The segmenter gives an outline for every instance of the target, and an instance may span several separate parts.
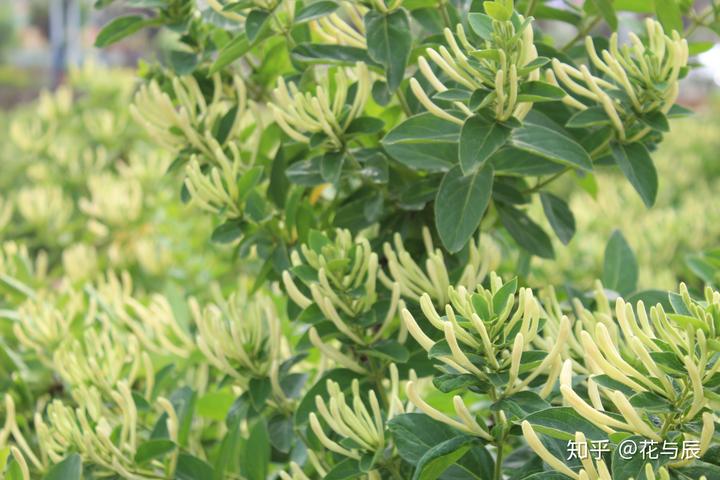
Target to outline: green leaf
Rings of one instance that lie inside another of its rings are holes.
[[[291,57],[296,61],[300,63],[313,64],[333,64],[338,65],[353,66],[358,62],[364,62],[371,66],[380,66],[370,58],[367,51],[360,48],[338,45],[314,44],[301,44],[294,48],[291,53]]]
[[[616,31],[618,26],[618,21],[616,13],[611,0],[592,0],[592,2],[608,25],[614,31]]]
[[[295,17],[294,23],[297,25],[311,21],[333,13],[339,6],[335,1],[319,1],[318,2],[312,3],[306,6],[299,11]]]
[[[368,349],[360,350],[360,353],[364,353],[366,355],[398,363],[404,363],[408,361],[409,357],[409,353],[408,349],[397,341],[392,339],[388,339],[375,343]]]
[[[375,10],[369,11],[364,18],[369,56],[378,63],[384,65],[389,91],[393,93],[403,80],[405,69],[409,58],[412,41],[409,19],[404,9],[398,9],[392,12],[384,14]]]
[[[214,475],[214,470],[208,463],[192,455],[185,453],[181,453],[178,457],[176,472],[176,480],[190,480],[211,479]]]
[[[264,10],[255,9],[250,12],[246,18],[245,28],[248,39],[252,44],[258,37],[269,25],[269,20],[271,17],[271,13]]]
[[[515,241],[523,248],[532,254],[540,257],[549,259],[554,258],[554,251],[551,240],[546,233],[523,212],[512,207],[506,206],[498,208],[502,224]]]
[[[209,75],[212,75],[222,70],[233,62],[247,53],[250,49],[252,45],[248,38],[246,33],[242,32],[232,40],[225,45],[220,51],[217,58],[210,68]]]
[[[386,152],[397,161],[414,170],[420,170],[432,172],[446,171],[452,167],[458,157],[458,142],[460,127],[454,123],[440,119],[429,113],[423,113],[409,118],[390,131],[381,142]]]
[[[492,191],[494,173],[492,167],[487,166],[471,175],[463,176],[460,166],[454,166],[444,177],[440,185],[435,201],[435,224],[441,240],[446,249],[452,253],[458,252],[467,242],[477,229],[488,205]]]
[[[214,229],[211,235],[211,241],[216,243],[225,244],[233,242],[240,238],[243,234],[241,221],[233,219],[226,222]]]
[[[483,39],[488,40],[492,38],[493,29],[492,22],[492,18],[485,14],[481,13],[470,13],[468,16],[468,22],[474,33]]]
[[[484,8],[488,16],[495,20],[502,22],[510,20],[512,13],[512,9],[508,7],[502,3],[498,1],[486,1],[482,3]]]
[[[602,280],[604,287],[617,292],[622,295],[627,295],[636,290],[638,278],[638,265],[633,252],[622,234],[619,230],[615,230],[611,236],[606,247],[605,252]]]
[[[322,156],[320,164],[320,172],[324,180],[330,183],[336,183],[339,181],[346,156],[344,152],[327,152]]]
[[[548,83],[540,81],[529,81],[521,84],[518,94],[518,102],[535,102],[554,101],[563,99],[566,95],[565,91],[558,87]]]
[[[364,475],[364,473],[358,464],[358,461],[353,459],[345,459],[334,466],[323,478],[325,480],[344,480],[356,478]]]
[[[582,128],[606,125],[610,124],[610,119],[605,111],[602,107],[594,106],[578,112],[571,117],[566,124],[566,127],[571,128]]]
[[[71,454],[59,463],[52,467],[45,476],[43,480],[80,480],[82,477],[83,469],[81,457],[77,454]]]
[[[457,430],[422,413],[409,413],[396,416],[388,422],[388,428],[395,440],[395,444],[401,457],[410,464],[417,464],[424,454],[434,446],[442,442],[456,437],[460,434]]]
[[[648,151],[644,145],[638,142],[629,144],[612,144],[613,157],[621,170],[631,184],[640,195],[643,201],[648,208],[654,204],[656,199],[658,188],[658,179],[656,169]]]
[[[556,234],[563,244],[567,245],[574,235],[576,226],[574,217],[566,202],[555,195],[545,192],[541,192],[540,197],[545,215]]]
[[[655,0],[655,8],[656,14],[667,35],[670,35],[673,30],[677,31],[681,36],[684,31],[681,11],[678,3],[674,0]]]
[[[356,118],[350,123],[344,133],[347,135],[356,135],[373,134],[382,130],[385,124],[385,123],[382,119],[365,116]]]
[[[529,414],[525,419],[530,423],[537,432],[545,434],[551,437],[563,440],[574,440],[576,431],[584,433],[587,439],[592,441],[607,440],[607,433],[602,430],[578,413],[571,407],[552,407],[540,411]]]
[[[130,15],[116,18],[112,20],[104,26],[98,34],[95,41],[95,47],[102,48],[106,47],[123,39],[135,33],[150,23],[150,21],[139,15]]]
[[[589,172],[592,168],[592,161],[587,152],[572,138],[561,132],[543,125],[526,122],[521,127],[513,130],[512,137],[512,145],[516,148],[561,164]]]
[[[511,147],[504,147],[494,154],[489,160],[497,175],[522,176],[533,176],[550,175],[561,172],[564,168],[562,165],[548,160],[542,157]]]
[[[154,459],[159,458],[174,450],[176,446],[174,442],[168,439],[150,439],[140,444],[137,449],[135,455],[135,462],[138,464],[142,464]]]
[[[654,130],[662,132],[667,132],[670,130],[669,123],[667,118],[662,112],[658,111],[654,111],[645,114],[639,119]]]
[[[496,152],[504,145],[511,133],[511,129],[496,122],[488,122],[484,117],[477,115],[468,118],[461,129],[459,143],[459,156],[460,166],[465,176],[475,172],[483,167],[488,158]]]
[[[503,411],[518,419],[522,419],[533,413],[551,408],[551,405],[537,394],[530,391],[516,393],[508,397],[502,399],[492,405],[490,410],[497,411]]]
[[[436,445],[429,450],[420,458],[412,478],[414,480],[435,480],[452,465],[456,463],[478,440],[470,436],[458,436]]]
[[[293,427],[292,418],[281,414],[276,414],[268,420],[268,431],[269,439],[273,447],[277,450],[284,453],[289,453],[292,446],[294,434]]]
[[[259,419],[251,429],[250,434],[245,446],[243,458],[241,463],[244,474],[249,480],[265,480],[267,476],[271,453],[268,429],[264,419]]]

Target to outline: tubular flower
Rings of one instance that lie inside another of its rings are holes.
[[[586,37],[586,49],[590,60],[601,76],[593,75],[585,64],[577,68],[554,59],[551,70],[547,74],[549,80],[561,83],[571,93],[590,100],[602,108],[620,141],[634,142],[644,138],[653,128],[647,120],[653,112],[667,113],[673,105],[679,93],[679,79],[688,61],[689,54],[687,42],[674,30],[671,37],[666,35],[660,23],[648,18],[646,22],[647,42],[643,43],[637,35],[630,33],[630,45],[619,46],[617,33],[612,33],[609,49],[598,53],[591,37]],[[569,96],[564,99],[566,104],[585,111],[586,105]]]
[[[244,292],[240,290],[218,305],[210,304],[201,309],[196,300],[190,299],[190,308],[198,330],[196,337],[197,347],[212,365],[224,373],[244,382],[253,377],[262,377],[267,375],[274,362],[280,358],[282,351],[280,323],[270,298],[259,295],[249,300]]]
[[[78,408],[71,408],[59,400],[52,401],[46,409],[47,421],[37,412],[35,416],[35,427],[41,449],[54,464],[60,462],[69,451],[76,451],[87,461],[129,479],[139,479],[146,478],[133,473],[135,452],[138,444],[137,423],[137,412],[130,388],[126,382],[121,381],[108,394],[113,404],[102,407],[97,411],[83,400]]]
[[[386,287],[391,288],[394,282],[399,283],[402,296],[418,301],[425,292],[431,297],[435,305],[442,307],[449,302],[448,291],[451,284],[451,279],[441,250],[434,248],[430,231],[427,227],[423,227],[422,235],[427,255],[425,263],[425,271],[421,268],[404,247],[401,236],[397,233],[393,236],[393,245],[385,242],[383,249],[387,261],[388,275],[381,269],[378,276]],[[500,259],[499,249],[490,236],[479,234],[477,242],[470,241],[467,262],[456,284],[471,290],[484,280],[488,272],[497,267]]]
[[[138,376],[142,361],[142,356],[137,339],[131,336],[125,337],[112,328],[104,328],[100,330],[90,329],[85,332],[82,341],[76,340],[65,342],[55,352],[53,357],[57,370],[64,380],[73,385],[89,385],[98,387],[103,393],[111,392],[119,382],[127,382],[132,384]]]
[[[96,248],[83,243],[77,243],[63,250],[62,255],[62,264],[67,277],[74,283],[77,283],[92,279],[98,270],[98,260]]]
[[[131,179],[126,179],[108,174],[104,174],[91,177],[88,181],[88,188],[90,192],[90,198],[81,198],[79,202],[80,209],[89,216],[109,226],[125,226],[134,222],[140,217],[143,206],[143,195],[142,188],[139,182]]]
[[[443,333],[444,339],[439,342],[433,341],[420,327],[408,309],[402,310],[402,317],[409,332],[431,357],[443,362],[448,375],[470,375],[475,377],[480,384],[490,384],[498,374],[507,375],[507,381],[502,388],[502,397],[529,388],[529,384],[543,375],[545,379],[541,394],[545,396],[549,394],[559,375],[560,355],[564,341],[570,334],[570,320],[564,317],[555,345],[539,363],[531,368],[522,365],[521,360],[524,352],[529,349],[538,332],[541,312],[539,304],[530,289],[521,288],[516,296],[517,280],[503,284],[501,279],[493,273],[490,279],[491,290],[478,286],[475,291],[468,291],[465,287],[449,288],[450,304],[445,307],[445,315],[441,317],[435,308],[429,295],[425,294],[420,298],[420,308],[432,326]],[[459,396],[455,398],[455,409],[461,421],[447,422],[447,416],[437,414],[409,388],[408,394],[417,407],[426,413],[454,426],[465,425],[462,430],[483,437],[487,434],[486,429],[475,422]]]
[[[331,380],[327,381],[328,401],[319,396],[314,397],[317,411],[310,414],[310,427],[325,448],[329,450],[349,458],[358,459],[365,453],[373,454],[384,450],[386,444],[385,433],[385,426],[382,413],[378,399],[374,390],[368,390],[367,395],[367,406],[360,394],[360,385],[356,378],[351,384],[352,401],[348,402],[339,385]],[[353,447],[345,447],[330,438],[321,425],[320,417],[332,432],[352,442]]]
[[[6,446],[11,439],[18,447],[11,446],[12,452],[15,458],[18,462],[22,462],[25,466],[24,473],[27,469],[27,464],[24,459],[27,458],[34,467],[39,470],[45,470],[48,464],[47,457],[43,451],[39,456],[34,452],[25,438],[17,423],[16,411],[15,404],[12,397],[6,393],[4,397],[5,409],[5,418],[3,427],[0,430],[0,446]],[[25,478],[29,480],[29,475]]]
[[[575,480],[614,480],[610,469],[602,458],[594,458],[594,454],[587,452],[579,454],[580,468],[576,471],[569,467],[566,460],[558,457],[545,446],[529,421],[524,420],[521,425],[523,434],[530,448],[548,465],[554,470],[563,474]],[[671,477],[667,466],[658,466],[648,461],[643,468],[644,478],[648,480],[670,480]],[[576,445],[586,445],[590,443],[582,432],[576,432],[574,441]],[[703,475],[699,480],[707,480]]]
[[[54,186],[36,186],[22,188],[18,193],[15,203],[20,214],[28,224],[47,234],[54,234],[61,231],[67,224],[73,212],[72,200],[65,195],[60,187]]]
[[[96,312],[95,301],[85,305],[80,294],[70,289],[67,294],[47,297],[36,296],[27,299],[15,312],[16,321],[13,326],[13,332],[20,343],[36,352],[43,359],[50,361],[45,355],[49,352],[53,352],[69,335],[71,326],[83,311],[86,318],[93,318]]]
[[[210,142],[216,144],[216,165],[202,166],[196,155],[192,157],[186,169],[186,177],[184,183],[189,194],[191,203],[204,210],[216,214],[224,211],[229,217],[238,218],[242,215],[241,205],[242,197],[247,194],[247,189],[241,190],[243,174],[248,170],[241,157],[241,153],[235,144],[229,144],[230,158],[220,147],[213,138]],[[258,170],[254,170],[248,173],[248,178],[253,177],[257,179]]]
[[[619,297],[615,304],[615,316],[607,316],[613,323],[613,329],[606,321],[588,322],[585,329],[576,334],[584,350],[584,369],[590,374],[606,376],[637,393],[650,392],[667,400],[674,410],[673,421],[679,423],[691,421],[706,407],[717,406],[717,396],[710,387],[711,380],[720,369],[716,355],[720,350],[717,327],[720,317],[720,293],[706,288],[704,303],[699,303],[690,297],[685,284],[680,284],[680,294],[675,294],[674,308],[677,313],[666,313],[661,303],[647,310],[641,300],[634,308]],[[615,403],[620,397],[601,385],[598,392],[603,393]],[[674,375],[680,370],[686,374],[679,378]]]
[[[309,244],[301,246],[302,257],[297,251],[290,256],[294,269],[283,273],[283,281],[289,296],[300,308],[306,308],[314,303],[323,315],[334,324],[338,331],[360,345],[365,345],[381,338],[390,328],[400,301],[400,288],[398,284],[391,285],[390,301],[386,311],[378,312],[376,307],[379,303],[376,289],[378,276],[378,255],[372,251],[369,241],[364,236],[353,239],[349,231],[337,229],[334,242],[319,234],[311,238]],[[360,321],[361,317],[374,309],[378,316],[378,324],[368,325],[366,320]],[[299,278],[310,293],[310,298],[300,290],[294,280],[291,272]]]
[[[41,282],[47,278],[48,270],[48,261],[47,254],[41,250],[32,259],[26,245],[10,241],[0,244],[0,273],[15,281],[15,288],[25,292],[27,297],[32,297],[33,293],[31,289],[20,281],[22,280],[32,280],[36,282]]]
[[[83,112],[83,124],[87,132],[95,139],[102,143],[109,144],[113,142],[124,129],[127,123],[127,115],[121,115],[109,109],[96,109]]]
[[[357,86],[354,98],[350,104],[347,103],[351,78],[345,69],[338,69],[334,76],[334,86],[331,86],[330,75],[323,75],[314,93],[299,91],[294,83],[287,83],[280,77],[274,92],[275,101],[269,104],[277,123],[290,138],[301,143],[309,143],[313,136],[319,136],[328,147],[336,149],[342,148],[344,144],[343,135],[353,120],[362,113],[371,90],[371,81],[369,72],[366,64],[358,61],[353,72]]]
[[[485,96],[481,102],[471,109],[463,101],[453,101],[454,106],[465,116],[473,116],[473,110],[489,107],[498,121],[505,121],[513,117],[522,120],[532,107],[532,102],[522,101],[521,89],[524,82],[539,80],[540,75],[537,51],[533,42],[533,31],[530,19],[524,20],[520,16],[521,27],[517,30],[511,21],[501,21],[493,20],[491,37],[485,41],[484,48],[476,49],[468,40],[461,24],[457,25],[455,35],[448,27],[443,32],[450,51],[444,45],[437,50],[430,48],[426,49],[427,56],[451,81],[473,94]],[[426,93],[418,81],[413,78],[410,83],[411,89],[420,102],[433,114],[446,120],[462,125],[465,120],[440,108]],[[433,88],[440,94],[450,89],[435,74],[426,58],[421,56],[418,60],[420,71]]]
[[[344,1],[340,3],[341,14],[333,13],[312,21],[310,25],[313,33],[319,37],[324,43],[348,46],[364,49],[367,48],[364,16],[368,12],[368,8],[358,2]]]
[[[133,297],[126,297],[124,308],[116,308],[114,312],[118,319],[137,337],[144,349],[157,354],[169,353],[182,358],[188,358],[195,350],[195,345],[189,333],[180,326],[173,312],[171,304],[164,295],[154,294],[147,306]]]
[[[154,80],[140,88],[130,108],[130,113],[139,124],[145,127],[151,137],[160,145],[172,151],[178,151],[189,145],[209,160],[214,160],[217,151],[215,138],[212,133],[219,123],[229,118],[231,121],[223,140],[221,147],[236,139],[243,125],[243,119],[247,111],[247,96],[245,84],[239,76],[234,76],[232,86],[226,89],[219,73],[212,76],[213,88],[213,96],[208,102],[193,76],[172,77],[171,82],[171,95],[162,90],[158,82]]]

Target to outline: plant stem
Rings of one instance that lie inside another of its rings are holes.
[[[535,9],[537,5],[537,0],[529,0],[528,4],[525,11],[525,16],[526,18],[531,16]]]
[[[444,23],[447,28],[451,28],[451,23],[449,13],[447,7],[447,0],[441,0],[440,5],[440,12]]]
[[[564,168],[564,169],[550,177],[544,180],[539,182],[533,187],[525,190],[521,193],[528,194],[534,193],[538,191],[542,188],[553,182],[570,170],[569,166]]]
[[[503,454],[503,450],[504,440],[500,440],[496,445],[497,450],[494,471],[494,480],[502,480],[502,468]]]
[[[597,24],[600,20],[600,16],[594,18],[589,22],[582,28],[578,30],[577,34],[566,44],[561,48],[561,52],[565,52],[575,44],[579,40],[587,35]]]

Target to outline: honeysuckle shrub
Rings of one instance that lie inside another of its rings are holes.
[[[674,293],[656,291],[622,299],[637,277],[637,264],[622,235],[612,236],[605,255],[606,272],[590,295],[526,281],[531,256],[551,258],[555,249],[528,206],[534,199],[559,239],[566,244],[576,231],[567,202],[546,189],[559,177],[572,178],[572,186],[590,183],[597,166],[619,169],[646,207],[654,204],[659,184],[651,154],[669,127],[668,119],[688,112],[675,104],[692,48],[682,36],[714,21],[714,10],[692,11],[686,32],[681,17],[694,7],[658,1],[658,22],[649,17],[629,39],[589,37],[596,25],[617,30],[616,5],[600,2],[563,10],[540,3],[413,1],[338,2],[138,0],[127,5],[141,9],[111,21],[97,36],[101,48],[149,26],[176,32],[177,44],[166,65],[141,63],[137,88],[107,86],[114,74],[78,73],[78,98],[67,89],[43,96],[33,112],[17,115],[9,134],[19,153],[0,207],[0,222],[9,236],[0,260],[3,421],[0,430],[0,470],[6,478],[343,479],[347,478],[618,479],[717,478],[718,341],[720,294],[711,288],[695,296],[682,283]],[[577,36],[561,45],[546,33],[549,18],[575,25]],[[169,236],[166,253],[136,257],[135,241],[163,238]],[[68,149],[105,145],[109,156],[91,176],[82,173],[97,157]],[[106,97],[118,102],[97,113]]]

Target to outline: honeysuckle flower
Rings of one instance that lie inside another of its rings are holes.
[[[158,294],[154,294],[147,305],[134,297],[130,296],[124,299],[124,305],[115,306],[114,313],[118,319],[130,330],[139,341],[144,349],[157,354],[171,354],[183,358],[188,358],[196,350],[196,346],[190,334],[179,324],[171,305],[165,296]]]
[[[214,160],[217,150],[212,142],[215,138],[212,133],[215,124],[236,109],[222,146],[236,138],[243,124],[243,118],[248,110],[246,86],[239,76],[234,76],[232,87],[228,89],[224,87],[220,73],[212,76],[213,88],[213,95],[208,103],[197,82],[193,76],[173,77],[171,81],[174,101],[168,93],[162,91],[158,83],[154,80],[140,88],[130,108],[130,113],[137,122],[145,127],[153,140],[169,150],[178,151],[189,145],[210,160]]]
[[[62,264],[67,276],[72,282],[77,283],[90,279],[94,276],[98,269],[98,262],[97,251],[93,246],[82,243],[76,243],[63,250],[62,255]]]
[[[368,8],[358,2],[342,1],[340,4],[341,14],[334,12],[328,15],[312,21],[310,24],[312,31],[316,35],[325,43],[349,46],[363,49],[367,48],[364,19],[364,15],[368,12]]]
[[[47,278],[48,272],[48,260],[47,253],[41,249],[34,257],[31,257],[26,245],[12,241],[8,241],[0,244],[0,273],[6,274],[8,278],[17,280],[17,287],[27,292],[27,296],[33,296],[33,293],[19,283],[18,277],[28,278],[32,278],[40,282]]]
[[[95,139],[106,144],[111,143],[118,137],[126,126],[127,122],[127,115],[123,116],[118,114],[112,110],[108,109],[85,110],[82,117],[84,126],[87,132]]]
[[[651,127],[638,123],[641,117],[652,112],[668,113],[678,96],[680,75],[687,64],[689,55],[687,42],[674,30],[671,36],[666,35],[660,23],[648,18],[645,23],[648,41],[644,44],[635,33],[630,33],[630,45],[619,46],[617,32],[611,35],[608,49],[598,53],[591,37],[586,37],[586,49],[591,63],[603,77],[592,74],[587,66],[581,65],[577,68],[553,58],[551,72],[546,74],[548,79],[563,86],[575,95],[591,100],[603,108],[620,140],[630,142],[638,141],[651,131]],[[588,106],[568,96],[563,101],[571,107],[583,110]]]
[[[88,216],[109,226],[116,227],[128,225],[136,221],[140,217],[143,206],[143,194],[141,185],[138,181],[107,174],[101,174],[88,179],[89,198],[80,198],[79,203],[80,209]]]
[[[138,378],[142,364],[142,357],[138,339],[132,336],[125,337],[116,329],[106,327],[99,330],[93,329],[86,330],[81,340],[76,339],[63,343],[54,353],[53,358],[58,372],[70,385],[80,385],[84,384],[96,386],[104,392],[111,392],[119,382],[125,382],[132,383]]]
[[[313,412],[309,416],[311,428],[325,448],[343,456],[359,460],[363,452],[374,453],[382,451],[386,446],[385,427],[379,401],[374,390],[369,390],[367,395],[369,407],[362,400],[359,383],[356,378],[351,384],[352,400],[349,404],[339,385],[331,380],[327,380],[328,402],[319,395],[315,397],[317,413]],[[319,418],[323,420],[331,430],[342,437],[349,439],[356,447],[343,447],[337,442],[329,438],[321,424]]]
[[[191,203],[202,209],[211,213],[227,212],[228,217],[237,218],[242,215],[240,200],[241,192],[238,185],[238,179],[240,175],[246,168],[241,158],[241,154],[235,144],[230,144],[231,159],[218,146],[216,159],[217,165],[210,166],[207,172],[203,170],[197,156],[192,157],[186,169],[186,177],[184,183],[189,194]]]
[[[65,227],[73,212],[72,200],[66,196],[59,186],[34,186],[24,188],[19,191],[15,203],[20,214],[26,222],[41,231],[50,234],[54,234],[60,231]]]
[[[43,470],[46,468],[48,462],[44,450],[39,456],[34,452],[17,424],[16,410],[15,403],[11,395],[7,393],[4,395],[5,413],[4,426],[0,430],[0,446],[7,445],[11,439],[18,447],[11,446],[13,455],[18,462],[22,462],[27,470],[26,457],[36,469]]]
[[[418,301],[423,294],[428,294],[436,305],[441,307],[448,303],[448,290],[450,286],[450,276],[442,252],[439,248],[434,248],[430,231],[427,227],[423,227],[422,234],[427,256],[424,271],[404,247],[401,236],[397,233],[393,236],[393,244],[386,242],[383,247],[387,263],[388,274],[381,269],[379,273],[379,278],[386,287],[391,288],[394,283],[399,284],[401,293],[404,297]],[[468,242],[469,249],[467,263],[455,284],[471,290],[484,280],[488,272],[497,268],[500,260],[500,250],[490,236],[480,233],[476,241]]]
[[[324,141],[330,148],[339,149],[344,145],[343,134],[353,120],[362,113],[371,90],[371,80],[367,65],[358,61],[352,71],[357,88],[351,104],[347,105],[349,87],[353,79],[344,68],[337,69],[334,75],[334,87],[331,87],[331,80],[329,75],[322,76],[314,93],[300,91],[294,83],[288,83],[282,78],[278,78],[277,86],[273,92],[275,101],[269,104],[277,123],[290,138],[301,143],[309,143],[313,135],[325,136]]]
[[[50,361],[45,355],[53,351],[68,337],[72,323],[80,316],[91,317],[96,313],[94,302],[85,303],[81,295],[70,288],[60,294],[40,295],[31,297],[25,300],[14,312],[15,320],[13,327],[13,334],[23,346],[34,351],[43,359]]]
[[[274,363],[283,353],[280,332],[280,322],[271,299],[258,294],[251,299],[246,298],[246,293],[241,290],[218,305],[210,304],[202,308],[196,300],[191,299],[189,305],[198,330],[196,337],[196,345],[211,365],[228,375],[244,383],[253,377],[265,377]]]
[[[544,445],[531,424],[528,420],[522,420],[521,425],[523,434],[530,448],[548,465],[554,470],[563,474],[575,480],[613,480],[613,476],[604,459],[596,458],[592,455],[584,455],[580,457],[581,466],[578,471],[571,469],[567,464],[565,459],[559,458]],[[668,467],[678,467],[677,463],[658,467],[651,462],[646,462],[643,472],[647,480],[667,480],[671,479]],[[586,445],[590,443],[582,432],[575,432],[575,445]],[[705,422],[703,429],[703,436],[707,435],[709,423]],[[700,476],[700,480],[706,480],[705,476]],[[681,461],[684,464],[689,460],[685,459]]]
[[[492,39],[486,40],[484,48],[475,48],[469,41],[461,24],[457,25],[455,35],[449,28],[445,28],[444,35],[450,50],[444,46],[437,49],[427,48],[426,53],[428,58],[451,80],[471,92],[479,90],[488,92],[485,98],[481,103],[481,107],[489,107],[493,112],[497,120],[504,121],[513,117],[522,120],[532,107],[532,102],[519,102],[519,89],[523,82],[538,80],[540,76],[539,65],[532,64],[538,57],[533,41],[533,31],[531,22],[519,17],[522,24],[518,32],[511,21],[501,22],[493,19]],[[460,125],[464,124],[464,119],[446,111],[433,102],[417,80],[413,78],[410,82],[411,89],[420,102],[434,115]],[[439,94],[449,89],[435,74],[426,58],[422,56],[417,59],[420,72]],[[463,115],[470,117],[473,113],[465,103],[458,101],[453,103]]]
[[[117,473],[128,479],[140,479],[145,478],[134,473],[134,457],[138,443],[137,409],[127,382],[121,381],[107,394],[112,403],[102,412],[93,416],[85,405],[81,404],[76,408],[69,407],[60,400],[54,400],[46,408],[47,421],[37,412],[35,416],[35,426],[39,443],[42,450],[54,464],[60,462],[69,451],[76,451],[89,461],[111,472]],[[113,432],[117,432],[117,438],[112,438]]]

